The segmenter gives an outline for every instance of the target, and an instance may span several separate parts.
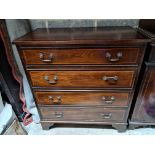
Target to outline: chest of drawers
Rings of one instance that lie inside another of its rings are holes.
[[[108,27],[104,28],[80,28],[38,29],[14,41],[17,47],[24,67],[40,114],[42,127],[46,130],[55,123],[96,124],[111,125],[120,131],[125,131],[127,124],[127,120],[133,97],[138,76],[145,50],[145,46],[148,41],[148,39],[134,29],[129,27]]]

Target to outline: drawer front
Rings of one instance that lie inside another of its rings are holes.
[[[34,87],[57,87],[62,88],[66,87],[71,88],[79,88],[83,87],[88,88],[94,87],[95,88],[121,88],[132,87],[134,78],[135,71],[31,71],[29,72],[33,88]]]
[[[113,106],[127,106],[128,104],[129,93],[124,93],[120,92],[116,93],[108,92],[109,93],[103,92],[75,92],[69,91],[71,92],[34,92],[35,96],[36,99],[38,104],[42,105],[46,104],[45,105],[81,105],[79,106],[88,105],[96,105]]]
[[[61,64],[71,65],[72,64],[106,64],[104,65],[113,64],[137,64],[139,60],[140,56],[140,49],[138,48],[112,48],[108,49],[109,48],[105,49],[50,49],[28,50],[24,50],[22,51],[25,62],[27,65],[52,64],[58,65]]]
[[[42,119],[47,119],[57,121],[80,121],[101,122],[107,121],[108,122],[115,121],[119,121],[120,122],[124,120],[126,110],[117,110],[109,108],[73,108],[55,107],[49,107],[45,106],[47,107],[39,107],[40,111],[40,112]]]

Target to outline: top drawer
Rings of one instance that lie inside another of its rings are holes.
[[[84,64],[87,65],[91,64],[104,65],[114,65],[112,64],[119,65],[135,65],[139,63],[140,53],[141,55],[140,49],[138,48],[107,48],[103,49],[37,49],[23,50],[22,52],[24,60],[27,66],[28,65],[36,65],[49,64],[60,65],[58,64],[65,65],[80,65]]]

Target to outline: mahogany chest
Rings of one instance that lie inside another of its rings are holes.
[[[145,46],[149,39],[136,31],[138,30],[128,27],[100,27],[98,28],[64,28],[42,29],[37,29],[14,41],[17,47],[24,67],[40,114],[41,122],[43,129],[49,129],[49,127],[55,123],[93,124],[110,125],[117,129],[121,132],[126,130],[128,116],[132,101],[134,92],[145,51]]]

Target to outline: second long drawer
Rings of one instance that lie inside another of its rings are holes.
[[[31,80],[31,83],[33,87],[53,87],[62,89],[63,88],[109,88],[132,88],[134,81],[135,74],[135,70],[112,70],[108,71],[104,70],[106,71],[30,71],[28,72]]]

